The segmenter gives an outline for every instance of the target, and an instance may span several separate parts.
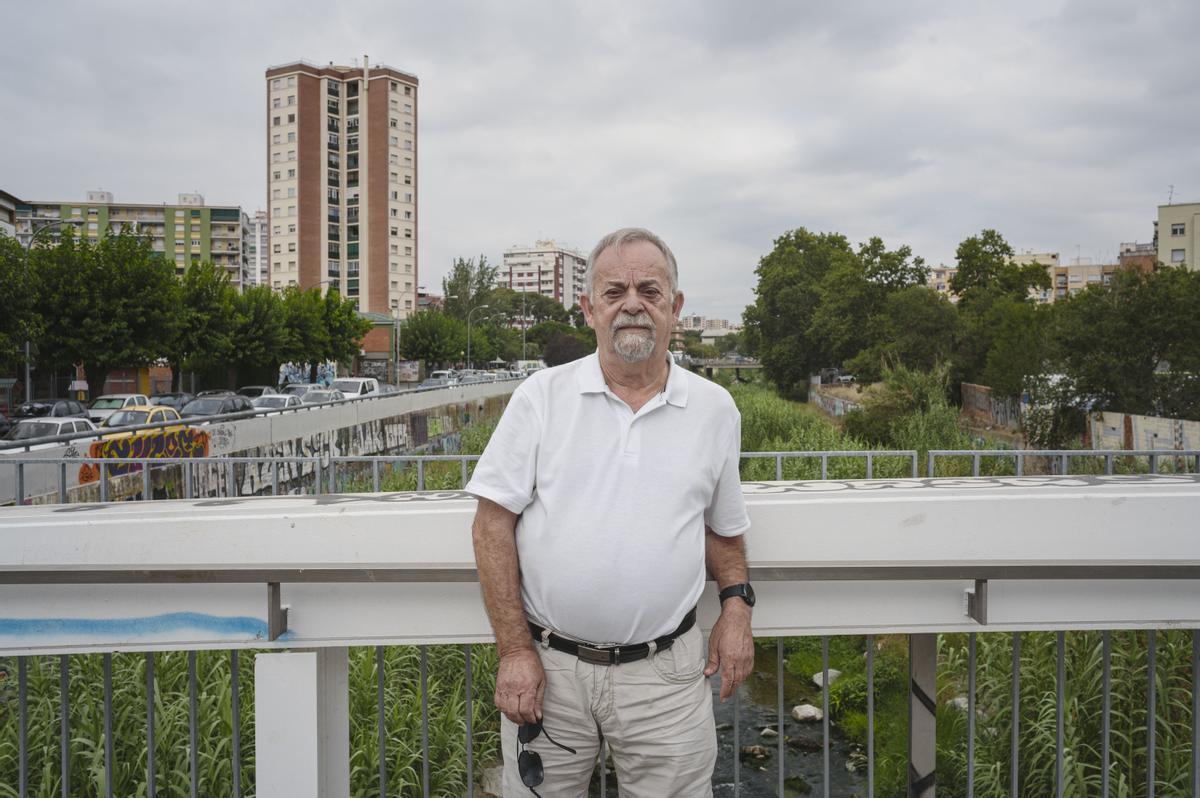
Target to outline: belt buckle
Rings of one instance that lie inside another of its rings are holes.
[[[614,647],[608,648],[591,646],[582,644],[577,644],[577,654],[578,658],[591,664],[606,665],[617,664],[618,658],[613,654],[619,655],[619,648]]]

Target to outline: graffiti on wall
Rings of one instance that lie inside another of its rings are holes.
[[[961,382],[962,404],[962,415],[971,426],[993,429],[999,428],[1018,432],[1022,426],[1021,405],[1011,398],[994,396],[990,387]]]
[[[143,434],[137,434],[92,442],[88,456],[92,458],[195,458],[208,456],[210,439],[208,431],[188,428]],[[81,485],[99,481],[100,463],[88,463],[81,465],[78,478]],[[107,472],[112,476],[118,476],[141,469],[138,464],[119,463],[107,466]]]
[[[824,393],[810,386],[809,395],[810,403],[814,404],[835,417],[840,417],[853,410],[860,409],[862,404],[830,394]]]
[[[1108,412],[1097,412],[1089,415],[1089,430],[1092,449],[1171,450],[1191,450],[1200,449],[1200,422],[1180,419]]]

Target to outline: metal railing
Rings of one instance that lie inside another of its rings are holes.
[[[1160,464],[1165,460],[1173,460],[1177,462],[1190,461],[1190,473],[1200,473],[1200,449],[1140,449],[1132,450],[1110,449],[1078,450],[929,450],[927,461],[927,477],[937,477],[936,463],[938,458],[971,458],[971,476],[980,476],[983,461],[1012,461],[1015,476],[1024,476],[1026,463],[1035,457],[1046,462],[1052,469],[1050,473],[1069,475],[1073,460],[1103,458],[1103,474],[1113,475],[1118,458],[1127,461],[1146,460],[1149,473],[1160,473]],[[1176,470],[1182,472],[1189,471],[1186,465]]]

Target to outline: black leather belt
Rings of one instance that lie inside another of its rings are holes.
[[[595,646],[574,641],[550,632],[545,641],[550,647],[562,652],[574,655],[589,663],[603,665],[615,665],[645,659],[652,649],[649,643],[633,644],[617,646]],[[694,626],[697,612],[694,608],[687,613],[678,627],[672,632],[653,640],[656,652],[671,648],[675,639],[687,632]],[[546,629],[532,622],[528,623],[530,630],[536,642],[542,642]]]

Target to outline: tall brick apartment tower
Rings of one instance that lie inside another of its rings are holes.
[[[365,56],[361,66],[319,66],[301,61],[267,68],[267,196],[270,231],[269,284],[278,291],[293,284],[302,288],[337,286],[344,297],[357,299],[360,310],[378,321],[362,347],[369,352],[390,352],[391,318],[404,318],[417,308],[417,77],[383,65],[371,65]]]

